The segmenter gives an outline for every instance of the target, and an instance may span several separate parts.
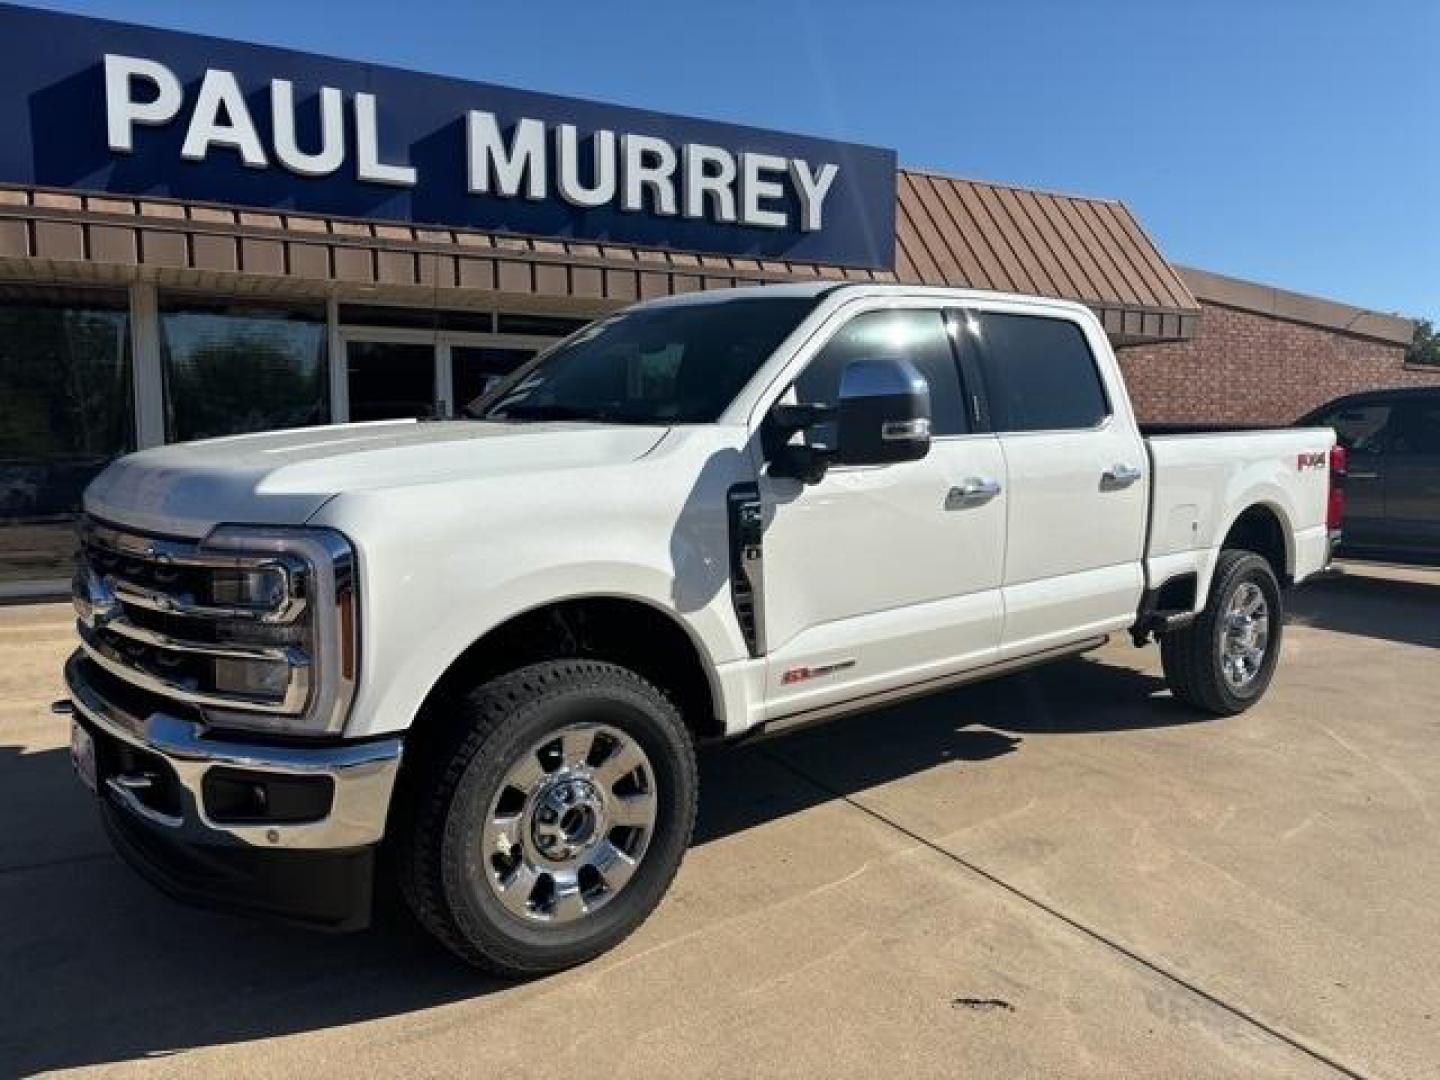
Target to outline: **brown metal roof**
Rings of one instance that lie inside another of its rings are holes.
[[[489,234],[465,230],[331,218],[154,199],[106,197],[34,189],[0,188],[0,276],[117,283],[139,277],[173,286],[256,294],[324,294],[382,288],[399,299],[464,304],[485,298],[519,306],[561,305],[568,310],[600,311],[639,299],[710,288],[798,279],[911,282],[1038,294],[1079,300],[1094,308],[1117,343],[1179,339],[1193,335],[1198,305],[1123,204],[903,170],[897,174],[896,266],[894,272]]]
[[[1117,201],[1051,193],[906,169],[898,172],[896,271],[900,280],[1053,296],[1082,301],[1097,311],[1112,335],[1127,341],[1191,337],[1200,305],[1127,208]]]

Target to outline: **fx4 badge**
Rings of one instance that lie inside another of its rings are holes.
[[[1328,457],[1325,452],[1303,452],[1297,455],[1297,471],[1302,471],[1326,468]]]

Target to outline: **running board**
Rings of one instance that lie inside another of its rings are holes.
[[[982,681],[1048,662],[1088,652],[1107,643],[1108,635],[1099,636],[1012,658],[976,668],[937,677],[848,700],[788,714],[765,721],[753,729],[753,737],[764,737],[792,731],[841,716],[903,702],[960,686]]]

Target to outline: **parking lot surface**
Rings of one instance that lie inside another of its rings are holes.
[[[1084,658],[818,728],[702,754],[702,810],[694,846],[662,908],[623,948],[580,970],[524,984],[501,984],[463,969],[393,911],[369,934],[333,938],[184,908],[150,890],[112,855],[67,760],[64,719],[48,714],[72,631],[60,605],[0,610],[0,1076],[75,1070],[129,1075],[484,1076],[1440,1076],[1440,572],[1355,566],[1296,595],[1277,681],[1262,705],[1232,720],[1204,719],[1173,704],[1159,676],[1158,652],[1119,640]]]

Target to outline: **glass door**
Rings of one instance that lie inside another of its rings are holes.
[[[480,400],[498,383],[534,356],[538,349],[518,346],[478,345],[454,345],[449,348],[451,372],[451,401],[455,416],[464,416],[468,406]]]
[[[346,341],[346,356],[349,420],[353,422],[431,417],[437,415],[436,346],[430,342],[352,339]]]
[[[466,406],[484,396],[498,381],[514,371],[557,339],[528,333],[500,334],[469,330],[445,329],[428,330],[410,326],[351,324],[338,328],[344,351],[343,381],[334,382],[332,414],[336,422],[359,422],[390,419],[435,418],[463,418]],[[366,316],[397,323],[402,317],[436,317],[424,310],[397,308],[398,314],[377,315],[375,309],[367,309]]]

